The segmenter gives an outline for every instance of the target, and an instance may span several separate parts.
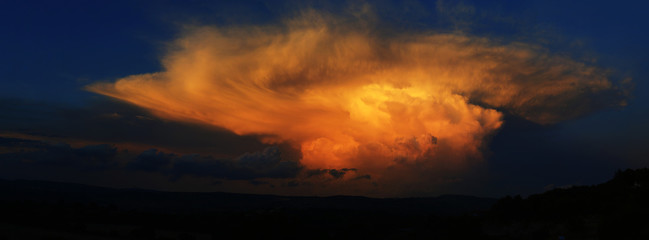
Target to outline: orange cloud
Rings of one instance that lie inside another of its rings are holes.
[[[601,107],[601,103],[592,100],[594,95],[614,89],[605,70],[558,55],[553,55],[541,47],[523,43],[499,44],[488,39],[459,34],[409,33],[387,36],[368,30],[367,22],[356,25],[315,14],[308,14],[302,18],[290,20],[276,26],[234,27],[230,28],[196,27],[177,40],[162,61],[165,68],[163,72],[129,76],[112,83],[98,83],[87,87],[90,91],[120,99],[145,108],[164,118],[216,125],[242,135],[251,134],[262,136],[265,143],[289,143],[302,151],[301,163],[309,168],[357,168],[379,179],[396,166],[405,165],[432,168],[441,164],[447,166],[463,166],[471,159],[480,159],[485,140],[503,124],[501,111],[507,111],[542,124],[552,123],[577,116]],[[613,106],[621,102],[607,102]]]

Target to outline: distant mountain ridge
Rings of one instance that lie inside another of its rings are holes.
[[[222,212],[242,211],[272,209],[325,209],[383,211],[394,213],[413,214],[456,215],[474,211],[484,211],[489,209],[498,199],[458,195],[443,195],[438,197],[420,198],[373,198],[358,196],[340,196],[316,197],[267,195],[215,192],[173,192],[139,189],[120,189],[79,184],[34,180],[0,180],[0,201],[25,201],[46,202],[91,203],[105,206],[112,205],[120,208],[172,213],[191,213],[215,211]]]
[[[499,200],[467,196],[449,195],[430,198],[391,198],[381,199],[355,196],[301,197],[228,193],[169,192],[134,189],[118,189],[57,182],[18,180],[0,180],[0,240],[29,239],[142,239],[151,240],[222,239],[226,236],[237,236],[242,239],[258,239],[272,237],[287,239],[521,239],[649,239],[649,169],[642,169],[618,171],[613,179],[602,184],[556,189],[524,198],[507,196]]]

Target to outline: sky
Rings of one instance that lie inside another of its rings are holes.
[[[617,169],[648,167],[649,121],[649,63],[647,3],[631,1],[357,1],[5,1],[0,8],[0,168],[0,178],[60,181],[123,188],[139,188],[172,191],[207,191],[308,196],[359,195],[374,197],[414,197],[462,194],[490,197],[533,194],[556,188],[601,183],[611,178]]]

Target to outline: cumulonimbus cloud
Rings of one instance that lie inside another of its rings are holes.
[[[549,124],[576,117],[607,106],[624,104],[621,98],[607,97],[617,91],[604,69],[554,54],[539,46],[523,43],[500,44],[485,38],[453,33],[414,33],[410,32],[383,34],[366,22],[357,25],[310,12],[301,17],[270,26],[222,27],[193,27],[177,40],[162,60],[165,71],[129,76],[112,83],[97,83],[87,87],[91,91],[123,100],[147,109],[164,118],[216,125],[242,135],[252,134],[262,136],[264,143],[288,143],[301,150],[301,164],[310,169],[330,169],[353,168],[380,179],[389,170],[401,164],[426,168],[438,165],[463,165],[470,159],[480,159],[485,140],[503,125],[503,110],[541,124]]]

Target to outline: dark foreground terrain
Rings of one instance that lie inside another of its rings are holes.
[[[523,199],[519,197],[506,197],[499,200],[464,196],[444,196],[433,198],[380,199],[344,196],[326,197],[293,197],[221,193],[183,193],[125,189],[115,189],[63,183],[19,180],[0,180],[0,240],[29,239],[257,239],[279,236],[286,239],[649,239],[649,169],[618,171],[612,180],[599,185],[557,189]]]

